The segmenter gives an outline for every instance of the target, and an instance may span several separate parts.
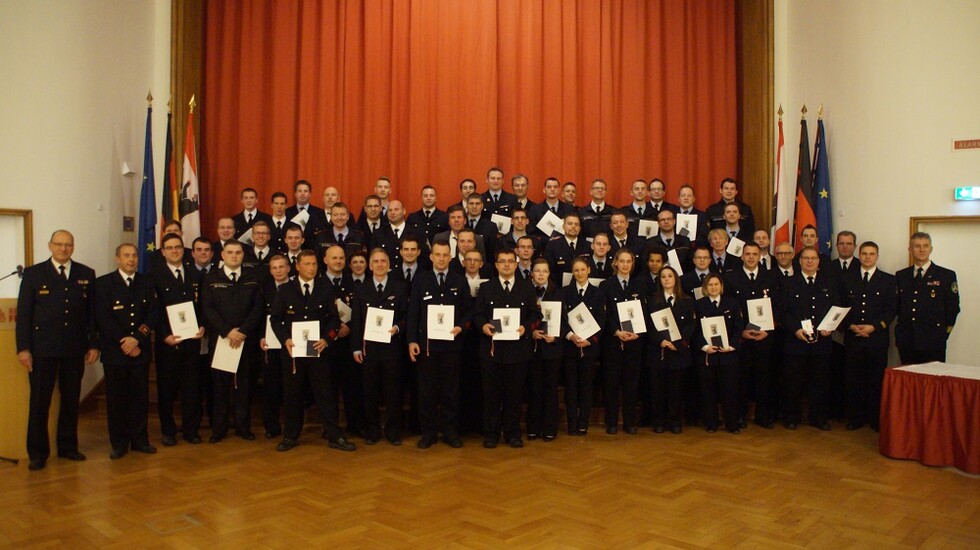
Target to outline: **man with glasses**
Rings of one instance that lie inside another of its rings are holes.
[[[592,200],[589,204],[583,207],[579,210],[579,214],[581,222],[582,234],[585,238],[591,238],[597,233],[609,230],[609,220],[614,210],[605,200],[607,189],[606,181],[597,178],[592,182],[590,193]]]

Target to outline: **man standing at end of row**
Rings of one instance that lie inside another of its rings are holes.
[[[910,238],[909,250],[913,259],[913,265],[896,273],[898,289],[898,320],[895,330],[895,337],[902,365],[915,364],[936,361],[944,362],[946,358],[946,342],[954,326],[960,310],[958,288],[955,272],[934,264],[930,259],[933,248],[930,234],[916,231]]]

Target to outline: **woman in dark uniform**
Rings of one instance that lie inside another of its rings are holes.
[[[654,326],[648,327],[648,343],[647,364],[650,369],[650,380],[653,403],[653,432],[662,433],[668,429],[675,435],[682,432],[681,413],[685,370],[692,365],[691,339],[696,330],[695,301],[684,293],[677,273],[672,267],[664,266],[659,273],[660,291],[649,297],[648,311],[653,314],[670,308],[680,339],[673,340],[668,331],[660,332]]]
[[[723,317],[728,341],[723,347],[720,341],[721,333],[712,336],[711,340],[706,340],[703,330],[696,330],[694,341],[698,351],[696,356],[701,384],[701,402],[702,416],[706,430],[712,433],[716,431],[719,422],[717,404],[720,392],[723,409],[723,416],[726,429],[733,434],[739,433],[738,381],[737,369],[738,365],[738,356],[737,349],[744,322],[738,302],[733,297],[723,296],[724,284],[720,276],[714,273],[707,276],[702,285],[703,297],[695,303],[695,312],[699,319]]]

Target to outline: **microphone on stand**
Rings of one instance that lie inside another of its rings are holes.
[[[4,280],[16,274],[19,278],[23,278],[24,265],[17,265],[14,271],[2,277],[0,277],[0,281]]]

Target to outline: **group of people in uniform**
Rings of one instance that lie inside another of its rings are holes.
[[[49,259],[25,270],[19,296],[16,335],[19,362],[29,371],[31,393],[27,446],[32,470],[44,468],[49,456],[47,414],[56,380],[62,397],[57,440],[59,458],[85,460],[76,441],[79,387],[84,365],[103,360],[111,459],[133,452],[156,453],[147,429],[149,365],[155,361],[162,445],[200,444],[203,416],[209,417],[211,444],[234,434],[252,441],[252,399],[261,387],[263,434],[283,453],[298,445],[309,406],[315,402],[329,447],[352,452],[356,436],[368,444],[401,445],[405,432],[417,432],[420,449],[442,442],[458,449],[466,432],[480,433],[485,448],[557,439],[560,426],[559,388],[563,387],[566,434],[585,437],[591,426],[593,404],[600,395],[605,433],[636,434],[639,426],[679,434],[685,424],[738,434],[750,419],[763,428],[798,429],[805,397],[809,424],[828,431],[830,418],[844,417],[848,429],[878,428],[881,384],[888,357],[890,323],[897,318],[894,337],[903,363],[941,361],[960,308],[955,273],[931,262],[932,238],[922,232],[910,236],[912,266],[892,275],[877,268],[878,245],[844,230],[837,235],[835,260],[818,253],[816,228],[804,227],[801,252],[784,241],[771,250],[768,231],[756,228],[752,208],[739,200],[735,180],[721,181],[719,200],[703,211],[696,208],[693,187],[680,187],[675,205],[666,201],[665,182],[637,180],[630,186],[631,203],[617,208],[605,202],[606,181],[592,181],[586,206],[576,207],[577,185],[548,177],[539,204],[528,200],[528,178],[515,174],[506,192],[502,169],[490,168],[482,194],[472,179],[461,181],[459,201],[441,210],[433,186],[421,189],[422,208],[409,214],[393,195],[390,180],[379,178],[356,219],[335,188],[324,189],[322,208],[311,203],[312,184],[302,179],[293,185],[293,205],[282,191],[272,194],[270,213],[260,211],[255,189],[241,190],[242,212],[217,221],[217,241],[197,238],[186,248],[179,222],[169,222],[148,267],[140,271],[136,246],[122,243],[115,250],[117,269],[97,278],[92,269],[73,260],[74,236],[62,229],[51,234]],[[200,325],[175,335],[173,311],[192,312]],[[820,324],[833,308],[848,308],[834,331]]]

